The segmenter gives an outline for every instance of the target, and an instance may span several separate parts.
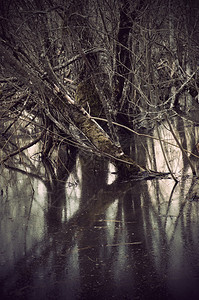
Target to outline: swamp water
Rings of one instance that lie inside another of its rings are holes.
[[[32,157],[36,148],[31,149],[25,154],[30,158],[31,164],[23,164],[23,172],[1,166],[0,172],[0,299],[64,299],[68,300],[79,299],[199,299],[199,181],[197,176],[193,176],[187,158],[177,146],[175,140],[166,126],[161,126],[160,131],[162,137],[168,143],[164,143],[164,151],[174,175],[178,180],[177,185],[171,177],[148,180],[118,180],[112,163],[98,159],[77,160],[75,168],[66,181],[50,182],[41,163]],[[129,150],[137,157],[137,161],[159,171],[168,171],[159,141],[148,137],[136,136],[132,142],[136,146]],[[199,128],[184,122],[176,122],[174,126],[176,135],[185,150],[195,153],[194,146],[198,141]],[[196,170],[199,159],[187,152]],[[16,168],[22,168],[19,162]],[[157,137],[156,131],[152,136]]]

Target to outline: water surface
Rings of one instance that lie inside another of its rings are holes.
[[[171,176],[165,178],[149,180],[118,180],[114,166],[107,161],[100,159],[77,159],[75,168],[67,179],[56,183],[49,179],[40,163],[34,161],[38,176],[33,176],[31,168],[23,172],[1,166],[0,225],[0,289],[1,299],[148,299],[198,299],[199,290],[199,184],[197,176],[193,176],[191,169],[186,159],[176,145],[167,147],[167,153],[174,173],[179,182],[175,183]],[[161,171],[166,171],[166,167],[158,141],[145,140],[142,138],[141,142],[137,143],[137,149],[149,149],[148,155],[137,150],[138,156],[152,168],[156,166]],[[161,130],[166,140],[174,144],[173,138]],[[185,141],[191,150],[193,139],[188,144],[189,133]],[[192,161],[197,165],[197,158]]]

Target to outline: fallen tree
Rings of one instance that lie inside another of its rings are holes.
[[[71,141],[81,148],[86,139],[87,149],[93,153],[110,158],[126,165],[128,172],[133,173],[137,173],[145,170],[124,153],[120,146],[116,144],[100,125],[99,125],[79,103],[75,102],[75,94],[73,100],[68,94],[66,89],[60,81],[49,63],[46,65],[45,72],[40,72],[35,69],[30,69],[25,57],[23,53],[19,52],[18,56],[13,55],[13,49],[5,40],[0,47],[1,62],[5,69],[13,80],[7,80],[2,78],[2,82],[6,83],[2,85],[1,98],[1,105],[7,101],[7,92],[9,96],[9,89],[14,88],[12,99],[16,98],[11,107],[7,106],[4,112],[8,116],[14,113],[16,122],[20,119],[26,119],[27,113],[33,114],[37,117],[50,120],[51,130],[49,132],[49,126],[45,128],[46,124],[40,125],[45,134],[41,134],[49,141],[55,133],[58,135],[71,137]],[[40,135],[36,140],[11,152],[2,157],[1,163],[16,155],[31,146],[42,138]],[[27,92],[21,97],[16,95],[18,88]],[[71,127],[75,128],[77,136],[69,130]],[[45,157],[50,152],[51,144],[47,152],[45,148]],[[7,132],[9,128],[5,128],[3,133]],[[28,101],[23,101],[25,97]],[[76,139],[80,134],[80,139]],[[25,110],[26,115],[23,114]],[[16,116],[18,113],[18,119]],[[2,149],[4,148],[2,144]]]
[[[136,164],[132,159],[124,154],[121,148],[112,141],[110,137],[96,121],[92,119],[86,110],[67,95],[60,91],[60,90],[53,82],[52,89],[50,89],[50,80],[40,78],[34,74],[30,74],[25,67],[22,66],[15,58],[10,56],[8,50],[0,48],[2,56],[5,60],[9,58],[8,63],[15,71],[15,80],[23,81],[27,88],[37,90],[37,98],[36,100],[43,109],[44,113],[54,125],[54,126],[67,135],[70,133],[69,124],[77,128],[82,137],[86,139],[89,144],[89,150],[96,154],[118,160],[119,161],[128,165],[132,172],[137,172],[145,170]],[[5,162],[8,158],[18,154],[29,147],[30,147],[36,142],[34,141],[26,146],[22,147],[2,158],[1,162]],[[29,106],[27,102],[26,110],[29,111]],[[42,138],[40,137],[35,140],[37,142]],[[71,139],[75,140],[74,134]],[[37,114],[34,110],[31,113]],[[59,82],[55,83],[59,85]]]

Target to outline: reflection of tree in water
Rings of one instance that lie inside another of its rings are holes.
[[[198,214],[198,206],[197,195],[198,185],[193,178],[192,182],[188,179],[183,181],[172,187],[169,179],[149,181],[130,181],[123,182],[116,180],[111,184],[107,184],[108,170],[108,162],[100,159],[94,162],[88,157],[84,156],[80,159],[82,167],[81,186],[81,192],[79,208],[66,223],[62,221],[62,212],[66,205],[66,201],[71,201],[66,192],[66,182],[71,171],[75,165],[76,152],[64,145],[60,149],[59,158],[56,170],[51,161],[45,161],[45,167],[46,175],[45,182],[48,192],[48,208],[46,215],[48,229],[42,242],[38,244],[22,259],[16,265],[16,272],[13,280],[14,284],[6,282],[10,275],[3,281],[3,285],[12,292],[14,296],[21,295],[28,298],[30,294],[43,297],[47,296],[62,299],[66,293],[72,298],[78,292],[81,300],[92,291],[92,296],[99,300],[102,294],[108,296],[117,295],[121,299],[125,296],[129,299],[136,297],[144,300],[151,295],[160,295],[162,300],[169,297],[167,284],[172,273],[177,250],[179,260],[186,256],[186,264],[190,263],[191,268],[190,272],[198,276],[197,253],[198,242],[196,232],[198,228],[196,221]]]
[[[196,222],[198,211],[197,201],[192,201],[195,189],[198,189],[198,184],[195,178],[184,180],[177,185],[175,184],[171,190],[171,194],[169,199],[166,199],[163,193],[159,203],[151,198],[152,192],[148,197],[144,197],[145,201],[143,205],[146,227],[146,232],[145,236],[148,247],[154,251],[149,252],[153,259],[159,273],[164,274],[167,280],[171,284],[173,276],[177,280],[187,281],[187,291],[185,287],[181,289],[181,294],[177,290],[179,299],[188,299],[188,292],[192,290],[194,296],[196,291],[194,269],[197,264],[198,258],[197,252],[198,240],[195,233],[198,228],[195,222]],[[161,190],[157,193],[161,196]],[[192,240],[191,236],[194,236],[194,240]]]
[[[97,156],[94,160],[93,157],[86,154],[81,154],[80,158],[81,166],[82,179],[80,180],[82,181],[81,186],[81,195],[80,206],[84,205],[84,203],[88,201],[88,199],[94,195],[107,184],[107,178],[108,160],[103,159]]]
[[[59,224],[62,220],[62,212],[66,204],[67,199],[66,198],[66,190],[65,188],[66,182],[76,163],[77,149],[71,145],[65,144],[61,144],[59,147],[57,161],[56,169],[54,168],[52,163],[48,158],[43,161],[48,179],[46,186],[47,186],[48,200],[48,210],[46,216],[49,227],[52,227],[52,222],[55,226],[55,223]]]

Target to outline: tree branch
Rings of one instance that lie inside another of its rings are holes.
[[[0,161],[0,165],[1,164],[5,162],[10,158],[20,153],[34,145],[41,140],[41,138],[43,134],[43,132],[39,137],[28,144],[24,146],[13,152]]]

